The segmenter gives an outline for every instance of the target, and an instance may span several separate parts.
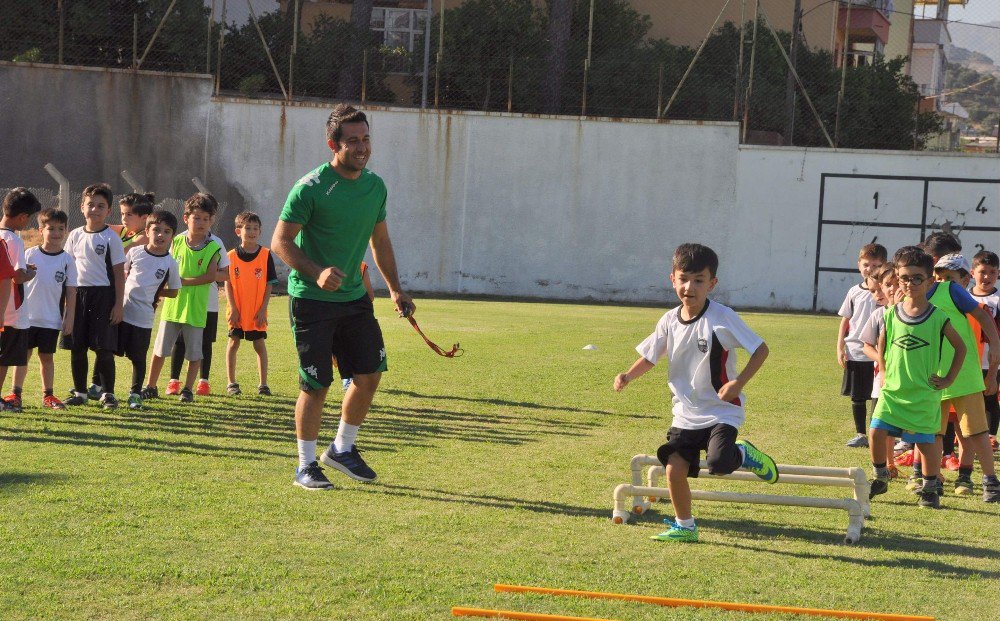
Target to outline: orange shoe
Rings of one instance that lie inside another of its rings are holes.
[[[891,479],[896,479],[900,477],[898,469],[895,464],[890,462],[888,465],[889,477]]]
[[[951,471],[958,471],[960,467],[960,462],[959,458],[952,454],[953,455],[948,455],[943,458],[941,467]]]
[[[201,379],[198,383],[196,389],[196,394],[201,396],[205,396],[210,395],[210,386],[207,380]]]
[[[894,461],[896,466],[912,467],[914,460],[914,450],[909,450],[911,451],[906,451],[897,456]]]
[[[170,379],[168,383],[166,391],[166,395],[177,395],[180,393],[181,385],[179,380],[175,379]]]
[[[45,408],[57,410],[63,410],[67,408],[58,398],[53,395],[45,395],[43,398],[43,407]]]

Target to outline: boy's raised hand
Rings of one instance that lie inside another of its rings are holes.
[[[629,382],[628,378],[626,373],[621,373],[616,376],[614,382],[613,387],[616,392],[619,392],[625,388]]]

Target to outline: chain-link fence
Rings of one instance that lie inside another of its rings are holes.
[[[453,109],[613,117],[740,121],[745,142],[863,148],[956,149],[975,145],[996,150],[1000,105],[1000,2],[993,4],[994,22],[978,24],[964,23],[936,11],[937,0],[623,0],[89,0],[0,0],[0,59],[210,73],[218,94],[285,99],[313,98]]]

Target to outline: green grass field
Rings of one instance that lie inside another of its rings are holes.
[[[40,410],[36,361],[28,377],[23,414],[0,414],[0,617],[7,619],[447,619],[456,605],[628,620],[748,620],[773,617],[724,611],[662,608],[639,604],[493,594],[495,582],[688,598],[930,615],[951,621],[1000,619],[1000,507],[973,498],[946,497],[943,511],[920,510],[900,481],[875,502],[860,545],[842,545],[848,516],[842,511],[694,502],[702,539],[696,546],[649,541],[672,513],[667,503],[621,527],[610,523],[612,489],[627,480],[632,455],[655,452],[670,422],[665,364],[616,395],[611,379],[635,360],[634,346],[651,331],[662,309],[417,299],[421,327],[443,346],[459,340],[467,354],[451,361],[435,356],[383,298],[375,303],[388,346],[390,367],[358,442],[380,480],[362,485],[330,471],[336,490],[308,493],[292,485],[295,454],[292,409],[298,386],[284,298],[271,306],[271,398],[213,396],[183,406],[171,398],[152,401],[142,413],[104,412],[94,405],[57,412]],[[771,357],[748,388],[748,420],[741,433],[782,463],[868,467],[867,452],[843,447],[853,431],[848,401],[839,395],[840,372],[832,353],[837,321],[831,317],[750,313],[744,317],[770,344]],[[334,435],[341,393],[333,390],[320,442],[323,447]],[[760,492],[761,484],[698,480],[696,487]],[[225,389],[224,338],[216,344],[213,390]],[[256,386],[251,347],[241,350],[241,385]],[[70,389],[68,354],[60,353],[56,390],[61,397]],[[846,489],[785,487],[791,493],[837,496]],[[130,371],[119,361],[119,386],[127,386]]]

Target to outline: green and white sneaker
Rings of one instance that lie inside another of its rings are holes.
[[[670,524],[670,528],[666,531],[650,537],[650,539],[660,541],[673,541],[693,543],[698,541],[698,532],[696,523],[691,529],[680,525],[675,522],[668,520],[663,521]]]
[[[130,393],[127,404],[129,410],[142,410],[142,398],[140,394],[136,393]]]
[[[738,440],[735,444],[744,449],[744,459],[742,467],[752,472],[765,482],[771,484],[776,483],[779,478],[779,473],[776,464],[772,458],[758,449],[748,441],[744,440]]]

